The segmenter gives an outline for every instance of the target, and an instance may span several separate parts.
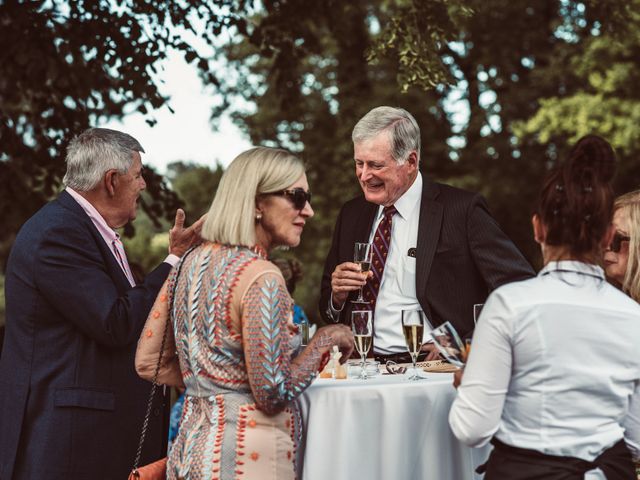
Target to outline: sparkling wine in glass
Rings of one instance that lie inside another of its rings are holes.
[[[307,346],[309,342],[309,324],[308,320],[309,319],[303,318],[299,325],[301,336],[301,346]]]
[[[446,322],[434,329],[430,333],[435,345],[438,349],[441,355],[450,363],[458,367],[463,367],[466,359],[467,353],[466,345],[462,341],[458,333],[450,322]]]
[[[366,366],[366,357],[372,345],[372,312],[369,310],[355,310],[351,312],[351,319],[352,329],[355,341],[355,348],[361,356],[361,372],[358,378],[363,379],[367,379]]]
[[[364,243],[356,242],[354,249],[354,262],[360,266],[362,272],[367,272],[371,269],[372,253],[372,243]],[[358,298],[352,301],[355,303],[360,303],[365,304],[370,303],[363,298],[363,291],[362,286],[359,289]]]
[[[406,344],[413,363],[413,374],[407,378],[410,380],[418,380],[423,379],[417,373],[416,362],[423,343],[423,338],[425,323],[425,316],[422,310],[417,309],[415,310],[402,310],[402,324],[403,332]]]

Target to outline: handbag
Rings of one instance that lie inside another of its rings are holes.
[[[166,477],[167,457],[165,457],[152,463],[139,468],[134,468],[129,476],[129,480],[164,480]]]
[[[158,379],[170,325],[169,317],[170,313],[173,309],[173,304],[180,272],[186,258],[190,251],[183,256],[174,279],[173,291],[171,296],[165,304],[168,304],[167,317],[164,324],[164,330],[161,343],[160,350],[154,373],[146,411],[142,427],[138,448],[131,473],[129,475],[128,480],[166,480],[167,456],[161,459],[141,467],[138,466],[139,464],[146,435],[153,402],[158,386]],[[162,296],[161,292],[158,297]]]
[[[184,387],[182,376],[176,351],[175,339],[170,319],[170,311],[168,289],[169,279],[167,279],[157,296],[152,308],[148,316],[137,344],[135,359],[135,368],[138,375],[145,380],[153,382],[155,378],[156,383],[173,387]],[[166,329],[166,338],[156,334]]]

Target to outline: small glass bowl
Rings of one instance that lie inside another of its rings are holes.
[[[349,359],[346,364],[347,368],[347,374],[348,378],[355,378],[360,376],[361,370],[361,360],[355,359]],[[377,376],[380,372],[379,370],[380,362],[376,361],[372,359],[367,359],[365,367],[366,369],[367,376],[372,377]]]

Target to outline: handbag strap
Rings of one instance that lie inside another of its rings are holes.
[[[142,453],[142,450],[146,436],[149,421],[154,398],[158,387],[157,379],[159,374],[170,321],[171,321],[171,314],[173,310],[174,299],[177,288],[178,280],[182,267],[187,256],[194,249],[190,249],[185,254],[180,261],[176,275],[171,296],[169,298],[168,316],[166,321],[157,364],[154,373],[152,387],[149,395],[146,412],[143,423],[138,447],[132,471],[133,478],[139,478],[138,468]]]

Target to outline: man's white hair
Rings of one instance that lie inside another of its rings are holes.
[[[370,139],[385,131],[389,132],[389,136],[391,147],[391,153],[393,157],[399,164],[403,164],[408,157],[411,151],[416,151],[418,162],[420,159],[420,148],[421,144],[419,127],[413,116],[407,111],[401,108],[385,106],[380,106],[373,109],[360,119],[353,129],[352,136],[352,140],[354,144],[362,142]]]
[[[68,146],[66,160],[67,168],[63,180],[63,184],[78,191],[90,191],[100,182],[107,171],[113,169],[117,170],[121,173],[126,173],[132,165],[134,152],[144,152],[143,148],[135,138],[123,132],[102,128],[90,128],[73,139]]]

